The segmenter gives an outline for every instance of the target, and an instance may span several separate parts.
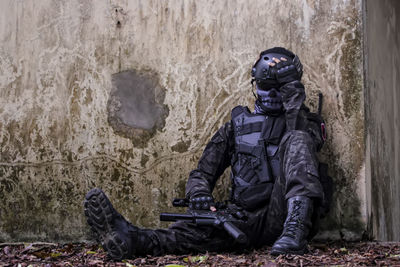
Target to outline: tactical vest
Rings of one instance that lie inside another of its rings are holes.
[[[231,176],[233,188],[231,198],[233,202],[248,210],[254,210],[266,204],[269,200],[274,182],[280,174],[280,167],[278,151],[280,141],[285,131],[285,118],[284,114],[277,117],[254,114],[251,113],[247,107],[238,106],[233,109],[231,114],[234,133],[235,147],[235,152],[231,164]]]

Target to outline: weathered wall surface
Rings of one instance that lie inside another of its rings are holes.
[[[365,3],[365,50],[366,62],[365,67],[366,73],[365,114],[367,123],[366,134],[366,156],[369,161],[367,165],[368,188],[371,193],[369,197],[370,207],[369,211],[371,232],[377,240],[400,240],[400,143],[399,139],[400,127],[400,94],[399,90],[400,78],[400,54],[399,50],[400,44],[400,2],[395,0],[374,1],[368,0]]]
[[[250,68],[260,51],[273,46],[285,46],[299,55],[305,67],[304,82],[307,88],[309,106],[316,111],[318,90],[323,91],[325,98],[323,113],[328,124],[329,138],[321,157],[332,165],[330,171],[337,184],[332,214],[325,222],[325,229],[332,230],[330,237],[351,239],[359,236],[363,229],[361,224],[360,199],[356,194],[357,184],[363,181],[363,126],[360,0],[338,0],[254,1],[250,4],[246,0],[204,1],[97,1],[5,0],[0,3],[0,206],[0,240],[80,240],[88,238],[88,231],[83,217],[81,204],[85,193],[94,186],[102,187],[109,195],[116,207],[135,224],[151,227],[159,226],[158,213],[167,208],[172,197],[183,196],[185,181],[190,170],[194,168],[206,142],[224,121],[229,120],[231,108],[239,104],[252,105],[253,98],[250,89]],[[146,81],[144,86],[134,86],[132,95],[126,87],[136,83],[131,80]],[[139,100],[148,89],[149,94],[143,99],[144,106]],[[222,184],[229,184],[226,174]],[[155,116],[148,107],[155,107]],[[133,129],[136,125],[145,129]]]

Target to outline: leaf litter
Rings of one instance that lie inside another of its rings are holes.
[[[14,243],[0,244],[0,266],[19,266],[23,267],[36,266],[50,267],[55,266],[123,266],[127,267],[150,266],[166,266],[171,267],[194,266],[260,266],[264,267],[287,266],[400,266],[400,243],[394,242],[368,242],[346,243],[342,242],[336,243],[313,243],[309,246],[310,252],[304,255],[283,255],[276,257],[270,255],[270,247],[265,247],[261,249],[236,252],[232,253],[208,253],[188,255],[168,255],[157,257],[148,256],[117,262],[111,260],[100,246],[91,244],[77,243],[62,244],[42,243]]]

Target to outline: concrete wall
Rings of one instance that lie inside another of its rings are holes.
[[[370,229],[373,237],[379,240],[400,240],[400,143],[399,139],[400,129],[400,93],[399,89],[400,79],[400,1],[392,0],[377,1],[367,0],[364,7],[365,19],[365,54],[366,86],[365,96],[366,138],[366,157],[369,161],[367,165],[367,189],[370,193],[369,200]]]
[[[102,187],[109,195],[115,206],[135,224],[150,227],[159,226],[158,213],[168,208],[170,200],[176,196],[183,196],[187,174],[194,168],[204,146],[219,126],[230,118],[230,109],[239,104],[252,106],[253,99],[250,89],[250,68],[261,50],[274,46],[285,46],[298,54],[305,68],[304,78],[310,107],[316,111],[318,91],[322,91],[325,97],[323,112],[327,122],[328,140],[321,157],[330,163],[330,172],[337,184],[331,216],[323,224],[330,238],[358,239],[364,229],[362,224],[365,195],[358,185],[364,183],[364,156],[361,29],[361,0],[334,0],[252,1],[242,0],[194,1],[118,1],[63,1],[5,0],[0,2],[0,202],[0,241],[23,240],[81,240],[89,237],[81,206],[85,192],[95,186]],[[226,186],[229,182],[226,173],[220,183]],[[217,195],[222,196],[226,190],[218,189]]]

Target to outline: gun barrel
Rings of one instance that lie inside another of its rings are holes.
[[[224,222],[223,224],[223,228],[239,243],[243,244],[247,242],[247,237],[243,232],[230,222]]]
[[[320,91],[318,95],[319,96],[318,109],[318,115],[321,115],[322,111],[323,99],[323,95]]]
[[[194,219],[192,215],[191,214],[187,214],[171,213],[161,213],[160,216],[160,220],[163,221],[176,221],[180,220],[189,221],[194,221]]]
[[[217,224],[215,219],[213,218],[196,218],[195,221],[196,224],[199,225],[211,225],[218,226],[218,224]]]

